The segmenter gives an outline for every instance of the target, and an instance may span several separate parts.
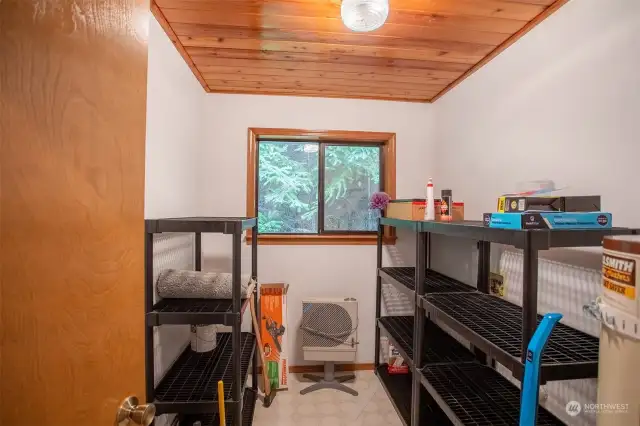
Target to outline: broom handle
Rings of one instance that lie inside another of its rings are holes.
[[[219,416],[219,426],[226,426],[225,405],[224,390],[223,381],[221,380],[219,381],[218,382],[218,394]]]
[[[264,391],[266,396],[271,395],[271,389],[270,382],[267,376],[267,369],[263,346],[261,337],[260,328],[257,318],[255,304],[254,299],[250,293],[247,293],[250,300],[250,307],[253,324],[254,328],[256,331],[257,349],[259,353],[262,365],[262,373],[264,384]]]

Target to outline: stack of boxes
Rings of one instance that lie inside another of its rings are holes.
[[[512,194],[500,197],[498,201],[497,212],[483,214],[483,221],[485,227],[506,229],[599,229],[612,227],[612,214],[600,211],[601,201],[599,196],[560,196],[547,194],[541,195],[535,194]]]

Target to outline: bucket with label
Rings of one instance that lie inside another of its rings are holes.
[[[597,425],[602,426],[638,426],[640,417],[640,300],[638,296],[638,268],[640,264],[640,235],[605,237],[603,246],[602,283],[602,295],[598,303],[602,324],[600,338],[598,386],[598,402],[593,408],[597,413]]]

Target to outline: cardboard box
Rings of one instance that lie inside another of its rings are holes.
[[[263,350],[265,354],[267,375],[271,383],[272,389],[286,389],[288,386],[288,367],[287,340],[288,336],[287,321],[287,298],[288,284],[277,283],[279,284],[260,284],[260,330],[262,341],[264,347],[259,349]]]
[[[600,196],[528,196],[508,195],[499,198],[497,212],[504,213],[514,212],[537,211],[568,212],[596,212],[601,210],[601,200]]]
[[[596,212],[529,212],[527,213],[485,213],[483,216],[483,222],[486,227],[505,229],[600,229],[612,227],[612,216],[610,213]]]
[[[407,364],[394,345],[390,344],[389,346],[388,361],[388,374],[408,374],[409,370]]]
[[[400,200],[391,200],[387,206],[385,212],[385,217],[398,219],[419,221],[424,220],[425,209],[426,203],[424,199],[402,199]],[[440,200],[436,198],[435,203],[435,221],[460,221],[464,220],[464,202],[453,202],[451,209],[452,215],[450,218],[441,216]]]
[[[400,199],[398,200],[391,200],[387,206],[385,212],[385,216],[389,218],[408,220],[423,220],[424,218],[426,204],[424,199]]]

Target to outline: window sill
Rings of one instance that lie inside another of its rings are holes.
[[[258,245],[377,245],[377,235],[260,235],[258,238]],[[396,236],[383,236],[383,245],[395,245],[396,241]],[[251,244],[253,236],[248,232],[246,239],[247,244]]]

